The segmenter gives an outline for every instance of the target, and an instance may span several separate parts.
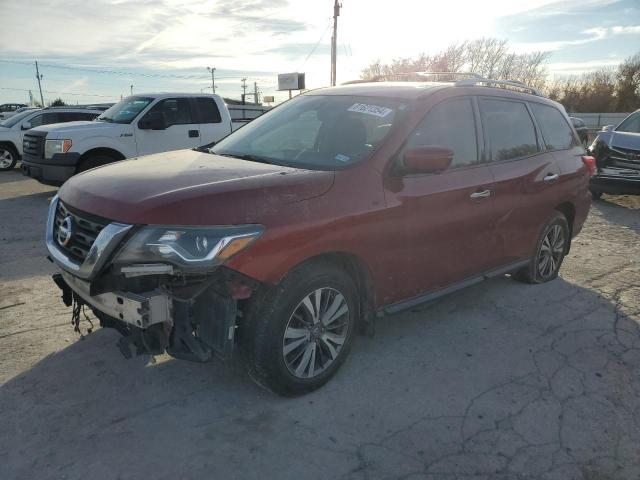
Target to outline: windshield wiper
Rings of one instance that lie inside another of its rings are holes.
[[[214,154],[227,157],[236,158],[249,161],[268,164],[273,164],[270,160],[266,158],[250,154],[242,154],[220,153],[214,153]]]

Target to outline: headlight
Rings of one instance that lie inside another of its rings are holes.
[[[222,264],[232,256],[248,247],[262,234],[264,228],[260,225],[247,225],[245,226],[217,227],[143,227],[127,242],[115,259],[115,264],[122,265],[140,263],[167,262],[186,269],[211,267]]]
[[[65,139],[61,140],[45,140],[45,150],[44,154],[47,159],[52,157],[55,153],[66,153],[70,149],[72,145],[72,141],[69,139]]]

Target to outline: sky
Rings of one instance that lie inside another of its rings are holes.
[[[45,102],[61,97],[68,103],[114,102],[131,93],[160,92],[211,92],[211,76],[206,67],[215,67],[216,92],[230,98],[240,98],[242,77],[246,77],[250,92],[255,81],[262,95],[274,95],[277,101],[287,99],[288,93],[276,91],[278,73],[305,72],[308,89],[329,85],[330,49],[333,0],[29,0],[0,0],[3,24],[0,30],[0,103],[29,101],[29,91],[39,98],[34,62],[39,63]],[[546,51],[551,53],[547,66],[551,76],[564,76],[617,65],[622,59],[640,52],[640,0],[470,0],[442,1],[414,0],[343,0],[338,31],[338,83],[358,78],[362,69],[375,60],[389,61],[395,58],[434,53],[453,43],[484,37],[507,39],[513,52]]]

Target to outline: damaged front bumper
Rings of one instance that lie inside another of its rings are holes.
[[[109,221],[73,210],[61,204],[56,196],[51,203],[47,229],[46,243],[50,258],[61,270],[52,278],[61,290],[64,303],[68,306],[74,305],[72,320],[78,332],[81,308],[88,307],[95,313],[103,327],[115,328],[124,336],[118,344],[125,356],[131,356],[131,347],[139,354],[160,354],[166,352],[174,357],[201,362],[210,360],[215,356],[225,359],[230,357],[234,348],[238,301],[248,298],[259,285],[256,281],[221,265],[183,268],[165,263],[114,263],[126,243],[136,232],[136,227]],[[82,261],[78,261],[78,252],[83,253]]]

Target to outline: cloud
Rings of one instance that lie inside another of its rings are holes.
[[[640,34],[640,25],[635,25],[637,26],[615,26],[611,28],[612,33],[615,34]]]
[[[552,41],[532,42],[518,43],[514,44],[514,48],[518,51],[548,51],[552,52],[570,47],[596,42],[618,35],[625,34],[640,34],[640,26],[630,26],[626,27],[620,26],[612,27],[595,27],[584,30],[580,33],[587,36],[586,38]]]

